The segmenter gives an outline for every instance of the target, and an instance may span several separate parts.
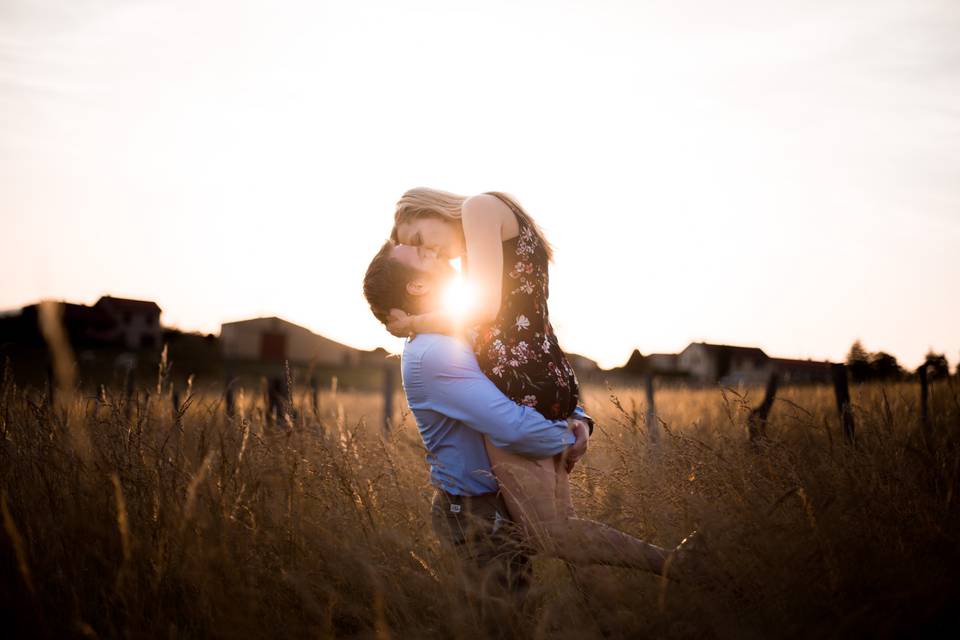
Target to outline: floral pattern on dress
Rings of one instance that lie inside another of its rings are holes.
[[[503,271],[501,307],[495,322],[478,328],[474,349],[481,369],[505,394],[519,404],[534,408],[549,419],[562,419],[570,415],[577,406],[579,390],[575,373],[559,346],[549,319],[547,300],[549,293],[548,262],[546,249],[531,226],[518,214],[520,231],[517,237],[503,242]]]

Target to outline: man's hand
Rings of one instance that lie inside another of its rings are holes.
[[[404,338],[409,337],[413,337],[412,323],[411,316],[402,310],[394,308],[390,310],[386,327],[389,332],[394,336]]]
[[[589,429],[588,425],[585,421],[575,418],[569,418],[568,423],[576,438],[575,443],[569,446],[563,453],[563,460],[567,473],[571,472],[575,465],[586,453],[589,436]]]

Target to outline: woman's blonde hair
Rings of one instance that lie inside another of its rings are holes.
[[[434,217],[461,224],[462,206],[467,197],[440,190],[424,187],[418,187],[406,191],[396,205],[395,222],[391,237],[397,243],[397,228],[399,224],[426,217]],[[529,225],[543,245],[549,261],[553,259],[553,250],[540,228],[512,196],[504,193],[491,191],[485,193],[496,197],[506,204],[520,220]]]

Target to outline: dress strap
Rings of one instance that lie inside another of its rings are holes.
[[[492,195],[508,206],[518,221],[522,228],[528,226],[527,216],[521,211],[517,205],[513,203],[509,197],[505,193],[490,191],[492,192],[484,192],[485,195]]]

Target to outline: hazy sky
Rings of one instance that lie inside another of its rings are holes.
[[[772,355],[841,359],[855,337],[915,367],[930,346],[957,362],[960,345],[960,4],[954,0],[788,1],[456,1],[310,2],[1,0],[0,13],[0,310],[50,297],[91,303],[104,294],[157,300],[165,324],[216,332],[221,321],[275,314],[356,347],[400,347],[370,315],[360,289],[365,266],[389,231],[394,203],[405,189],[422,184],[467,194],[497,189],[513,193],[542,225],[557,249],[551,273],[551,315],[562,345],[611,366],[623,363],[631,351],[677,351],[693,339],[760,346]]]

